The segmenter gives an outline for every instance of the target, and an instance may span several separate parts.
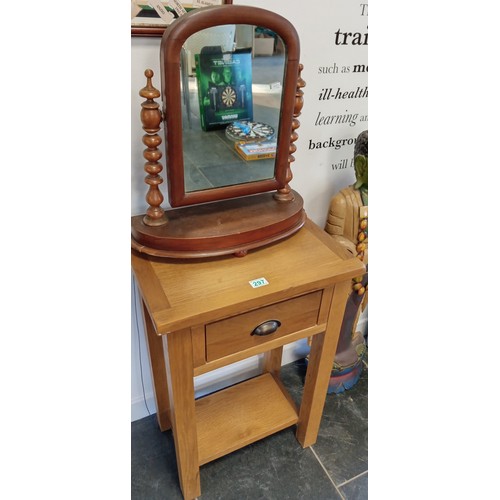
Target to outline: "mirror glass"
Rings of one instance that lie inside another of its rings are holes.
[[[193,34],[184,43],[181,56],[180,75],[182,94],[182,126],[185,193],[269,179],[275,177],[275,162],[274,158],[279,124],[285,64],[285,46],[281,38],[271,30],[258,26],[238,24],[211,27]]]

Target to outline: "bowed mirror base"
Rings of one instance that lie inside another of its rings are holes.
[[[132,217],[132,248],[139,252],[154,256],[173,258],[201,258],[232,254],[236,256],[244,256],[250,250],[276,242],[295,233],[304,225],[306,217],[303,207],[303,201],[299,194],[293,191],[293,200],[286,202],[276,200],[273,193],[263,193],[255,195],[205,204],[166,210],[167,223],[159,226],[146,225],[142,215]]]

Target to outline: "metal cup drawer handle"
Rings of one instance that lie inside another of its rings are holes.
[[[269,335],[277,331],[277,329],[281,326],[281,322],[277,320],[269,320],[262,323],[256,327],[251,333],[252,337],[254,335],[262,336]]]

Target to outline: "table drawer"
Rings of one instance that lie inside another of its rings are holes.
[[[208,363],[220,358],[267,342],[316,325],[318,321],[318,315],[323,291],[317,291],[242,314],[212,323],[206,325],[205,333],[206,337],[206,355]],[[256,330],[259,325],[263,325],[260,329]]]

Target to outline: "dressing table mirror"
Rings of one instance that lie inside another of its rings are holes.
[[[148,207],[145,214],[132,216],[132,247],[139,252],[159,257],[194,258],[232,254],[242,257],[251,249],[278,241],[297,232],[306,221],[302,197],[289,186],[292,176],[290,167],[296,147],[298,119],[303,104],[299,38],[295,29],[283,16],[259,8],[229,4],[193,10],[174,21],[163,33],[160,51],[160,71],[161,91],[154,87],[152,70],[145,70],[146,86],[139,92],[143,99],[141,120],[146,133],[143,137]],[[166,183],[162,177],[161,128],[164,134]],[[165,183],[170,209],[163,209]]]

